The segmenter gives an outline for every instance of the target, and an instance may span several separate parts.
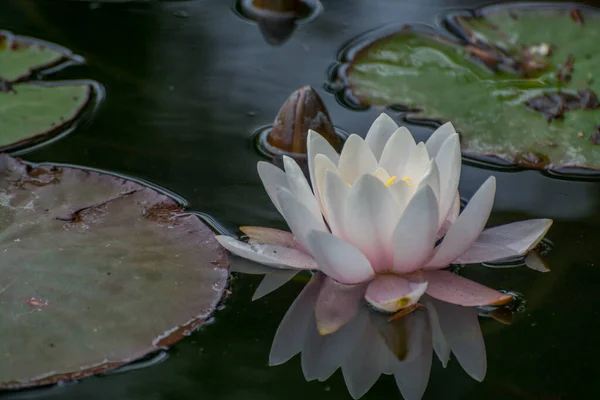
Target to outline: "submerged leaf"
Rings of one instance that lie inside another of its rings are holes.
[[[407,119],[445,121],[450,120],[461,134],[462,149],[466,154],[477,157],[495,156],[506,161],[533,168],[549,168],[574,167],[600,169],[600,152],[594,136],[600,116],[600,77],[596,77],[598,64],[596,46],[600,33],[599,15],[588,8],[579,10],[586,24],[572,20],[570,8],[555,6],[509,6],[485,7],[477,14],[453,13],[445,16],[445,26],[462,40],[421,29],[405,28],[368,44],[353,54],[345,77],[352,94],[364,105],[402,105],[411,111]]]
[[[184,212],[175,201],[151,188],[111,175],[69,167],[31,166],[2,155],[0,162],[0,251],[3,260],[0,268],[0,355],[0,388],[14,388],[52,383],[62,380],[75,379],[117,367],[172,344],[201,325],[212,312],[223,293],[227,278],[227,262],[225,252],[218,244],[212,232],[197,216]]]

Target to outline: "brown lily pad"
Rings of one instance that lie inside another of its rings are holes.
[[[121,366],[172,344],[199,327],[214,310],[224,291],[228,275],[226,255],[214,238],[213,232],[196,215],[185,212],[175,200],[156,190],[117,176],[73,167],[27,164],[4,155],[0,159],[0,246],[3,261],[0,267],[0,388],[20,388],[79,378]]]

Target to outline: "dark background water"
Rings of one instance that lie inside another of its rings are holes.
[[[252,134],[257,128],[271,122],[289,93],[308,83],[320,92],[337,127],[364,135],[380,110],[358,112],[345,109],[323,88],[329,68],[343,44],[360,33],[388,23],[409,22],[433,23],[441,9],[480,6],[482,1],[386,0],[323,0],[324,12],[312,22],[301,26],[282,47],[270,47],[263,39],[256,25],[233,14],[229,0],[205,0],[138,5],[103,5],[96,8],[85,2],[38,0],[1,0],[0,5],[0,28],[62,44],[87,59],[87,65],[62,71],[55,78],[89,78],[103,83],[107,97],[91,123],[64,139],[23,156],[26,160],[71,163],[115,171],[151,181],[183,196],[193,209],[207,213],[233,232],[240,225],[284,226],[282,221],[270,203],[256,174],[255,163],[263,158],[255,150]],[[600,391],[595,382],[598,371],[600,316],[597,305],[600,285],[600,183],[559,180],[534,171],[500,172],[465,165],[460,186],[462,198],[469,198],[490,173],[496,175],[498,191],[490,224],[540,217],[554,218],[555,224],[547,237],[555,244],[547,259],[553,272],[542,274],[523,269],[493,270],[470,267],[465,274],[496,288],[514,290],[525,294],[527,306],[510,327],[488,320],[481,321],[488,350],[488,375],[482,384],[468,377],[453,360],[445,371],[436,360],[425,399],[515,399],[534,400],[598,398]],[[249,300],[258,281],[257,277],[236,277],[232,283],[232,294],[215,316],[215,321],[171,349],[167,360],[155,366],[131,372],[87,379],[73,385],[47,390],[18,393],[19,398],[72,399],[305,399],[349,399],[340,372],[324,383],[304,381],[298,357],[280,367],[267,367],[269,348],[278,323],[303,283],[293,282],[256,303]],[[400,398],[392,378],[384,376],[364,399]],[[414,128],[419,138],[424,139],[431,129]]]

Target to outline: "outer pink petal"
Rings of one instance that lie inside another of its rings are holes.
[[[524,255],[539,243],[551,226],[553,221],[549,219],[535,219],[531,220],[521,221],[484,230],[481,234],[468,250],[455,260],[456,263],[478,263],[499,260]]]
[[[423,271],[423,278],[428,281],[427,294],[439,300],[463,306],[473,306],[500,305],[508,303],[513,297],[487,287],[475,282],[447,271],[440,270],[438,271]]]
[[[295,239],[292,233],[285,231],[271,228],[255,226],[243,226],[238,229],[250,238],[251,243],[257,243],[274,245],[284,247],[297,248],[298,244]]]
[[[365,295],[365,299],[374,307],[380,310],[391,312],[395,312],[399,310],[410,306],[416,303],[425,292],[429,284],[423,281],[406,279],[396,275],[378,275],[368,286]]]
[[[327,277],[320,292],[315,309],[315,313],[317,328],[321,335],[327,335],[335,332],[347,323],[353,320],[357,315],[365,289],[365,285],[345,285]]]
[[[310,255],[298,250],[279,246],[255,244],[251,245],[229,236],[219,235],[216,238],[222,246],[234,254],[258,263],[267,265],[278,268],[301,269],[315,270],[318,269],[318,264]]]
[[[313,231],[308,234],[308,246],[313,256],[316,260],[321,271],[330,277],[344,284],[356,284],[368,281],[374,276],[374,272],[367,258],[357,249],[348,243],[326,232],[317,231]]]

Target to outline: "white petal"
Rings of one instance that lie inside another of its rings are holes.
[[[404,169],[409,160],[409,156],[416,147],[415,139],[406,127],[400,127],[394,132],[384,149],[379,162],[380,167],[384,168],[390,175],[399,175]]]
[[[432,302],[437,310],[440,323],[443,332],[446,339],[457,359],[465,371],[474,379],[480,382],[484,379],[486,373],[487,365],[485,346],[478,319],[478,313],[475,308],[458,306],[432,299]]]
[[[344,238],[360,250],[366,255],[374,269],[379,272],[391,269],[393,257],[392,242],[392,234],[400,216],[400,212],[396,202],[387,188],[379,179],[372,175],[362,175],[351,189],[347,198],[344,212],[343,225]]]
[[[289,188],[295,198],[309,210],[317,220],[323,219],[322,218],[321,212],[319,204],[310,187],[302,171],[296,162],[296,161],[289,157],[284,155],[283,158],[284,166],[288,181]]]
[[[434,131],[426,142],[427,149],[430,157],[435,157],[438,153],[444,142],[451,136],[456,133],[456,132],[453,126],[450,122],[447,122]]]
[[[414,193],[410,187],[407,181],[401,180],[397,180],[388,187],[388,189],[392,195],[397,204],[400,215],[404,211]]]
[[[441,244],[436,248],[434,257],[428,262],[427,266],[433,268],[444,268],[461,255],[473,244],[483,229],[489,217],[493,204],[495,193],[495,179],[492,175],[484,183],[474,195],[463,211],[449,229]]]
[[[347,140],[342,150],[338,167],[338,172],[345,182],[351,185],[353,185],[358,178],[365,174],[370,174],[376,170],[378,166],[377,161],[370,148],[364,140],[359,136],[353,133]]]
[[[435,158],[436,163],[438,167],[440,175],[440,194],[438,198],[440,206],[440,228],[448,216],[453,206],[457,191],[460,178],[461,164],[461,155],[459,138],[456,134],[450,136],[442,145]]]
[[[417,191],[427,185],[432,188],[435,195],[436,203],[436,208],[440,208],[438,206],[440,195],[440,173],[435,160],[430,160],[430,163],[426,171],[424,176],[420,182],[418,186]],[[437,213],[439,216],[439,211]]]
[[[338,174],[330,171],[327,171],[325,178],[323,194],[324,208],[327,215],[327,219],[332,233],[337,236],[344,237],[344,212],[346,205],[346,201],[350,192],[350,188],[341,178]]]
[[[394,275],[390,274],[386,275],[377,275],[374,280],[369,283],[365,294],[365,298],[369,304],[379,310],[390,312],[395,312],[413,305],[418,302],[427,289],[427,282],[415,280]]]
[[[337,152],[326,139],[312,129],[309,129],[307,137],[307,153],[308,163],[311,180],[314,186],[314,164],[315,158],[318,154],[322,154],[328,158],[337,166],[339,159],[339,155]]]
[[[322,218],[318,221],[309,210],[304,205],[297,201],[290,191],[282,188],[278,188],[277,193],[277,198],[282,210],[282,214],[303,251],[308,249],[306,235],[313,230],[326,231]]]
[[[440,227],[437,235],[437,239],[441,239],[445,235],[460,213],[461,203],[459,192],[457,190],[456,194],[455,199],[452,204],[450,211],[445,220]],[[441,216],[441,210],[440,213]]]
[[[404,169],[399,173],[398,178],[407,179],[413,190],[416,191],[419,183],[424,176],[430,164],[430,159],[425,144],[421,141],[413,150],[409,156],[409,160]]]
[[[325,177],[328,171],[336,172],[337,168],[333,162],[329,158],[322,154],[318,154],[315,158],[314,163],[315,172],[314,173],[315,177],[313,183],[313,188],[315,191],[315,196],[317,196],[319,200],[321,209],[326,219],[328,219],[327,211],[325,207],[324,198],[324,185]]]
[[[283,364],[301,351],[307,335],[307,331],[310,321],[314,319],[314,308],[323,280],[323,275],[317,273],[313,277],[294,301],[290,307],[279,325],[274,338],[269,357],[269,365],[271,366]]]
[[[262,161],[257,163],[257,171],[262,182],[269,197],[275,206],[279,213],[283,215],[281,209],[277,196],[277,187],[283,187],[289,189],[287,176],[284,171],[283,171],[272,164]]]
[[[368,281],[374,276],[374,272],[367,258],[356,248],[344,241],[326,232],[313,231],[308,234],[308,246],[319,267],[322,272],[341,283],[350,284],[356,284]]]
[[[549,219],[535,219],[531,220],[521,221],[484,230],[481,234],[468,250],[454,261],[458,263],[479,263],[489,261],[494,261],[524,255],[533,248],[540,242],[551,226],[553,221]]]
[[[436,240],[437,235],[438,213],[438,205],[433,190],[427,184],[423,189],[419,190],[412,199],[402,215],[393,234],[393,269],[395,273],[403,274],[412,272],[420,268],[431,256]]]
[[[272,292],[279,288],[292,279],[301,271],[295,270],[276,270],[265,275],[252,297],[252,301],[259,299]]]
[[[300,270],[304,269],[315,270],[319,268],[316,262],[310,255],[295,249],[273,245],[255,244],[251,245],[240,241],[230,236],[219,235],[215,237],[222,246],[237,256],[245,258],[258,263],[263,264],[277,268],[288,268]]]
[[[394,120],[383,112],[372,124],[366,136],[365,140],[371,149],[376,159],[379,160],[386,145],[392,135],[398,127]]]

